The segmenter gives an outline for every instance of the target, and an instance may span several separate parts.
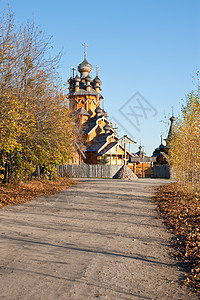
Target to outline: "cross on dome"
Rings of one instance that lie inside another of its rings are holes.
[[[71,66],[70,66],[71,72],[71,76],[72,78],[73,70],[72,72],[73,67]]]
[[[74,79],[75,74],[75,70],[77,69],[73,68],[72,69],[72,75]]]
[[[86,60],[86,48],[89,46],[85,43],[81,45],[84,46],[84,57]]]
[[[100,69],[98,65],[96,65],[96,76],[99,77],[99,71]]]
[[[84,46],[84,61],[78,65],[78,70],[81,74],[81,78],[83,78],[87,77],[87,76],[92,70],[92,65],[87,61],[86,56],[86,47],[87,47],[89,46],[85,43],[81,45]]]

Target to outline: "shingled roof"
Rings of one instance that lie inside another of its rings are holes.
[[[90,132],[91,130],[97,126],[98,126],[98,122],[97,121],[102,119],[104,117],[107,122],[108,122],[108,120],[106,116],[102,115],[98,117],[96,116],[95,116],[91,118],[85,122],[82,129],[83,133],[85,133],[85,134]]]
[[[112,136],[114,134],[112,133],[106,134],[104,133],[94,138],[92,145],[87,148],[86,151],[91,152],[96,152],[101,151],[101,149],[104,145],[106,148],[108,141],[108,137]],[[110,146],[110,143],[109,144]]]
[[[99,157],[100,156],[105,154],[115,146],[119,143],[116,141],[117,142],[113,142],[107,145],[103,150],[98,153]]]
[[[82,115],[90,116],[91,115],[87,112],[89,111],[87,111],[82,107],[78,109],[76,113]]]
[[[83,133],[89,133],[92,129],[94,127],[97,125],[97,120],[96,116],[94,117],[93,117],[86,122],[84,123],[83,130],[82,128]]]
[[[99,97],[103,98],[100,94],[93,89],[92,90],[92,87],[90,91],[83,90],[85,89],[80,89],[77,91],[72,91],[67,95],[70,96],[84,95],[88,95],[101,96]]]

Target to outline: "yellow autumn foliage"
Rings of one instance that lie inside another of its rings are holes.
[[[175,132],[172,140],[169,154],[173,172],[177,180],[186,186],[199,190],[200,188],[199,182],[200,178],[200,90],[199,85],[196,90],[187,95],[186,104],[183,108],[181,117],[178,119]]]
[[[50,58],[49,51],[51,44],[51,40],[43,35],[40,29],[30,22],[17,28],[15,24],[11,10],[8,14],[1,14],[0,27],[0,136],[0,176],[4,181],[21,180],[28,179],[29,175],[33,173],[37,165],[43,166],[47,170],[58,164],[65,163],[72,154],[73,144],[75,137],[74,122],[68,107],[67,101],[61,85],[59,76],[55,70],[60,60],[60,54],[56,57]]]

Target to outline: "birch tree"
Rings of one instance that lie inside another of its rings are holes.
[[[177,123],[176,131],[173,137],[170,150],[170,157],[173,170],[178,180],[185,185],[199,190],[200,170],[200,89],[199,84],[196,89],[187,95],[186,101],[186,105],[182,108],[182,114]]]

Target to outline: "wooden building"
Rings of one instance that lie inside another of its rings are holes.
[[[169,163],[168,160],[168,153],[170,148],[170,144],[172,137],[174,133],[175,128],[175,124],[176,118],[174,117],[174,113],[172,108],[172,115],[170,119],[170,125],[167,137],[165,140],[166,141],[166,145],[163,145],[162,136],[161,137],[161,143],[154,151],[152,157],[155,157],[156,159],[156,160],[155,164],[160,165],[166,165]]]
[[[140,141],[139,152],[138,150],[135,154],[134,152],[134,157],[131,158],[131,163],[133,164],[129,166],[137,176],[138,178],[153,177],[153,164],[156,160],[153,158],[146,155],[142,149],[141,143]]]
[[[91,78],[92,65],[86,60],[86,44],[84,44],[85,48],[84,58],[83,62],[78,65],[75,76],[72,69],[71,76],[68,81],[69,87],[68,99],[70,108],[76,117],[77,124],[81,129],[81,133],[85,149],[84,154],[77,150],[76,159],[73,158],[73,163],[80,164],[82,161],[88,164],[98,164],[102,162],[112,165],[124,165],[124,154],[125,150],[121,140],[109,119],[108,115],[102,107],[103,97],[101,93],[101,87],[102,83],[99,77],[98,70],[98,66],[96,69],[96,74],[95,78]],[[134,156],[133,154],[126,150],[126,159],[130,161],[130,158]]]

